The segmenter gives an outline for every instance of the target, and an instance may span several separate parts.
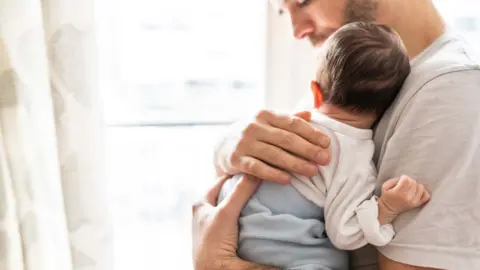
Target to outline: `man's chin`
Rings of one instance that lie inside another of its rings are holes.
[[[314,41],[310,40],[310,43],[312,47],[316,50],[321,48],[325,42],[326,41]]]

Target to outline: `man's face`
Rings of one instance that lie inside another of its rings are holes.
[[[308,38],[314,47],[320,47],[328,37],[343,25],[350,22],[359,21],[376,21],[377,0],[271,0],[283,11],[289,14],[291,21],[295,38],[300,39]]]

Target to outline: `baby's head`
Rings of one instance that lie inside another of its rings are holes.
[[[399,36],[389,27],[372,23],[356,22],[344,26],[333,34],[329,38],[320,49],[315,82],[311,85],[316,98],[316,106],[323,102],[355,113],[373,115],[379,118],[391,104],[397,95],[410,71],[409,59],[405,48]]]

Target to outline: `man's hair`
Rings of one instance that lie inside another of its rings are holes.
[[[411,69],[409,59],[404,46],[399,36],[389,27],[372,23],[362,22],[356,22],[345,25],[333,34],[324,45],[328,46],[322,58],[316,77],[322,91],[324,102],[328,103],[360,113],[375,113],[380,116],[392,103],[403,84]]]

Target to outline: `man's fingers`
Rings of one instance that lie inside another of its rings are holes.
[[[220,177],[213,187],[211,187],[206,196],[206,202],[211,205],[214,206],[217,204],[217,200],[223,185],[227,180],[231,178],[231,176],[227,175],[226,176]]]
[[[390,190],[396,186],[399,181],[399,178],[392,178],[394,179],[390,179],[385,182],[382,186],[383,193],[384,192],[386,192]]]
[[[314,144],[294,133],[270,126],[265,125],[261,128],[265,130],[257,139],[270,145],[279,147],[303,159],[302,166],[308,166],[307,160],[313,163],[312,165],[325,165],[329,163],[330,159],[330,155],[329,150]],[[311,172],[316,172],[316,166],[310,166],[310,171],[303,168],[298,168],[295,172],[305,175],[311,176]],[[288,170],[292,168],[285,168],[280,165],[280,167]]]
[[[297,117],[301,118],[306,121],[308,122],[311,121],[311,112],[307,111],[304,111],[300,112],[293,114]]]
[[[318,166],[314,164],[308,162],[285,151],[280,148],[274,146],[266,143],[260,142],[256,142],[252,147],[252,156],[257,159],[262,160],[268,161],[268,163],[278,168],[291,172],[303,174],[307,176],[313,176],[317,174]]]
[[[259,185],[260,181],[256,178],[252,176],[247,175],[243,175],[239,181],[236,185],[234,189],[218,206],[223,210],[230,214],[228,215],[233,215],[238,218],[243,208],[248,201],[250,197],[254,194]]]
[[[271,112],[267,111],[263,111],[258,114],[257,119],[265,122],[275,127],[294,133],[316,145],[317,145],[323,148],[328,148],[330,145],[330,138],[321,132],[314,128],[311,124],[304,120],[298,117],[294,117],[287,115],[283,115],[275,114]]]
[[[274,182],[281,184],[286,184],[290,183],[290,175],[287,173],[278,169],[274,168],[255,158],[246,156],[248,157],[242,157],[239,162],[239,168],[241,171],[256,177],[263,180]]]

